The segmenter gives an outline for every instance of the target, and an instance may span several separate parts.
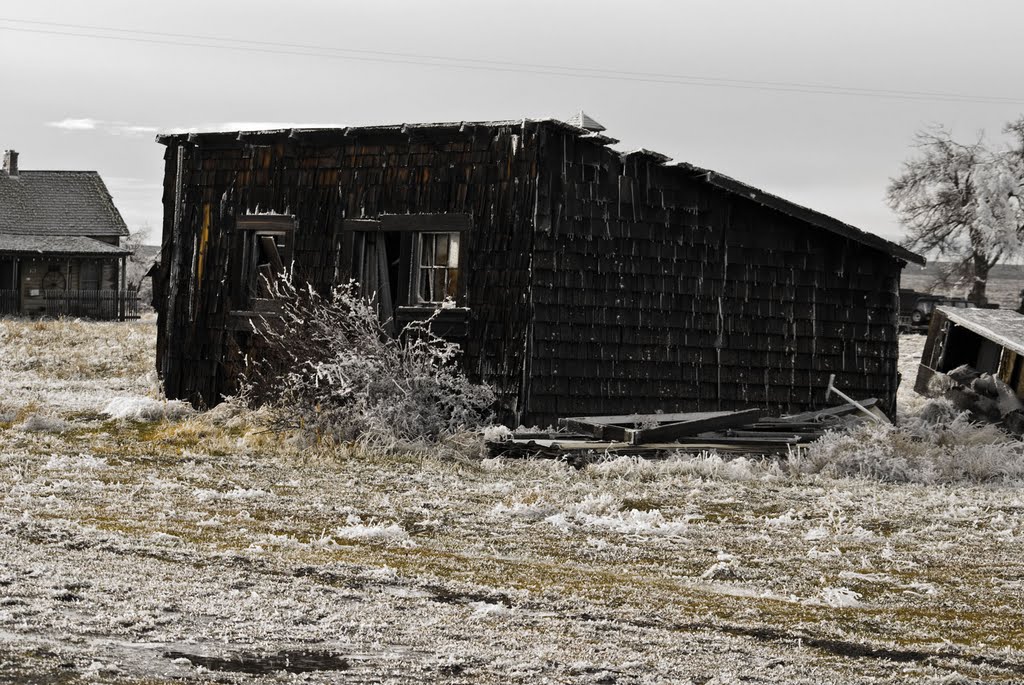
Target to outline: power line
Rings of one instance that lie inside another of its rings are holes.
[[[1024,103],[1024,99],[994,96],[983,96],[943,92],[865,88],[793,82],[722,78],[652,72],[628,71],[548,64],[541,64],[399,52],[368,50],[317,45],[229,38],[215,36],[53,22],[0,18],[1,23],[46,27],[52,28],[30,28],[26,26],[0,26],[0,31],[98,39],[181,47],[189,47],[391,64],[405,64],[422,67],[437,67],[481,71],[491,71],[683,86],[692,86],[907,100],[1019,105]]]

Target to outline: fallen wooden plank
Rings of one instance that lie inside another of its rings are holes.
[[[706,432],[747,425],[756,422],[762,417],[763,413],[759,408],[735,412],[716,412],[704,417],[666,424],[651,428],[633,429],[626,429],[625,436],[631,445],[635,445],[669,441]]]
[[[732,414],[732,412],[695,412],[660,414],[641,414],[598,416],[586,416],[562,418],[558,420],[558,427],[568,431],[588,434],[598,439],[619,440],[626,440],[625,428],[631,429],[642,426],[654,424],[658,425],[676,423],[691,420]]]
[[[845,404],[834,407],[775,418],[767,418],[763,420],[767,422],[788,423],[793,422],[805,422],[826,419],[830,417],[842,417],[859,411],[855,406],[847,404]],[[869,409],[875,406],[879,401],[875,398],[870,398],[865,400],[859,401],[861,405]]]
[[[695,436],[699,438],[716,439],[727,439],[736,438],[762,440],[769,442],[785,442],[789,441],[798,442],[807,442],[815,440],[821,436],[821,432],[805,433],[791,432],[787,433],[771,431],[739,430],[730,429],[722,432],[704,433]]]

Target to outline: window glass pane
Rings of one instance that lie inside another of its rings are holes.
[[[459,252],[459,243],[460,233],[450,233],[450,243],[447,266],[454,268],[458,268]]]
[[[432,269],[433,283],[433,288],[432,293],[433,297],[432,301],[437,302],[443,300],[446,289],[446,279],[447,273],[445,269]]]
[[[428,302],[432,301],[431,294],[431,269],[422,269],[420,276],[419,296],[421,301]]]
[[[456,300],[458,281],[458,269],[452,268],[447,270],[447,285],[446,296]]]
[[[414,295],[417,301],[425,303],[441,303],[447,296],[453,299],[457,296],[458,282],[459,240],[460,234],[456,232],[443,233],[424,232],[418,235],[419,252],[415,278],[416,289]]]
[[[449,236],[446,234],[435,234],[433,237],[435,241],[435,256],[434,265],[443,267],[448,265],[448,248]]]
[[[433,264],[433,256],[434,240],[435,236],[432,234],[424,234],[420,236],[421,252],[421,257],[420,264],[423,266],[429,266]]]

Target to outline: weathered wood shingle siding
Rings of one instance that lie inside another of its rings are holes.
[[[533,276],[534,323],[529,418],[543,425],[559,416],[663,411],[710,410],[762,406],[774,411],[798,411],[824,406],[829,373],[837,373],[837,386],[857,396],[878,395],[887,409],[894,407],[897,352],[898,285],[901,263],[887,255],[712,186],[682,169],[663,166],[658,158],[641,153],[622,157],[586,139],[568,135],[550,144],[542,175]]]
[[[294,138],[270,135],[250,140],[202,135],[195,144],[175,139],[166,151],[164,250],[162,256],[165,303],[159,321],[159,354],[167,395],[211,405],[233,390],[250,342],[247,334],[228,330],[228,312],[242,307],[231,300],[231,276],[241,256],[234,218],[257,211],[295,215],[294,259],[296,276],[323,288],[348,279],[351,256],[346,254],[339,227],[343,219],[374,218],[385,214],[460,213],[472,215],[472,227],[463,238],[465,304],[470,311],[463,363],[473,376],[493,384],[505,399],[508,416],[515,417],[522,389],[526,334],[529,318],[528,285],[537,172],[537,123],[518,126],[403,132],[395,130]]]
[[[774,198],[769,207],[693,168],[666,166],[654,152],[622,155],[606,147],[603,140],[557,122],[525,122],[521,124],[487,124],[176,137],[168,138],[163,265],[155,290],[163,293],[157,350],[168,395],[211,405],[233,390],[252,341],[229,325],[229,312],[245,305],[230,300],[242,253],[235,218],[245,213],[270,212],[296,216],[293,252],[296,277],[322,288],[348,280],[351,261],[341,222],[397,214],[469,214],[472,222],[461,246],[460,280],[469,315],[463,362],[472,377],[492,383],[502,398],[504,421],[548,424],[565,415],[729,409],[757,406],[780,413],[823,407],[830,372],[849,394],[878,396],[886,410],[893,409],[896,383],[899,247],[863,245],[873,239],[848,226],[833,232],[813,222],[829,219]]]

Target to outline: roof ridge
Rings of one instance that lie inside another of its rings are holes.
[[[30,170],[19,169],[19,175],[39,173],[64,173],[87,174],[92,174],[99,175],[98,170],[59,169],[28,169]]]

